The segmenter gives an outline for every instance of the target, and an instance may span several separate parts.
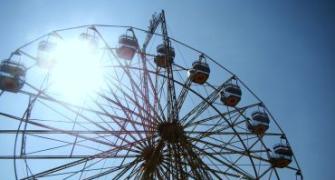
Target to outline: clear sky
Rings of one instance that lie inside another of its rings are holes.
[[[281,0],[274,1],[260,0],[211,1],[207,0],[192,1],[174,0],[165,1],[161,0],[151,1],[121,1],[102,0],[90,1],[60,0],[54,1],[32,0],[0,0],[0,59],[8,57],[9,53],[26,42],[40,35],[55,29],[93,23],[132,25],[137,27],[146,28],[150,17],[153,12],[165,9],[167,18],[169,34],[176,39],[187,43],[205,52],[238,75],[267,105],[287,135],[297,157],[306,179],[334,179],[334,154],[335,102],[335,41],[335,2],[319,0],[311,1]]]

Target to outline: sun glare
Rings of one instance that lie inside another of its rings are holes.
[[[80,39],[73,40],[67,41],[62,41],[54,52],[53,56],[54,56],[56,60],[56,66],[52,69],[51,78],[52,83],[51,88],[58,94],[67,100],[74,103],[78,103],[83,102],[86,98],[91,97],[97,91],[101,88],[103,80],[103,71],[98,53],[95,45]]]

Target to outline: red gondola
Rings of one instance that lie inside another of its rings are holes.
[[[241,99],[242,92],[239,86],[238,85],[231,82],[225,84],[223,90],[221,92],[221,101],[227,106],[234,107],[238,104]]]
[[[247,121],[247,127],[250,132],[257,134],[262,136],[266,131],[269,127],[269,125],[270,121],[267,113],[259,110],[252,113],[250,121]]]
[[[175,56],[175,52],[173,47],[167,47],[163,44],[162,44],[158,46],[157,47],[157,54],[154,59],[154,61],[158,67],[167,68],[167,67],[171,67],[172,64]]]
[[[133,32],[130,30],[127,30],[127,31],[123,36],[122,34],[119,38],[118,44],[119,42],[119,46],[116,50],[117,55],[121,58],[124,59],[129,60],[133,59],[134,56],[138,48],[138,43],[136,38]],[[130,34],[130,31],[131,31],[132,35],[128,35]]]
[[[18,92],[23,86],[24,85],[26,69],[23,65],[6,60],[7,61],[3,61],[0,65],[0,89],[4,91],[14,92]]]
[[[188,71],[188,75],[192,82],[199,84],[204,84],[207,80],[209,76],[210,72],[210,69],[208,65],[203,59],[203,55],[200,55],[200,59],[192,63],[192,68]]]

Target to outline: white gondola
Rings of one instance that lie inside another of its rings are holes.
[[[136,38],[134,34],[130,35],[128,34],[130,33],[129,31],[131,30],[127,30],[126,34],[120,36],[118,41],[119,45],[117,49],[116,50],[117,55],[121,58],[124,59],[129,60],[133,59],[133,58],[135,54],[138,49],[138,43]]]
[[[188,76],[192,82],[199,84],[204,84],[207,80],[209,76],[210,72],[210,69],[208,64],[204,61],[203,60],[203,56],[202,54],[198,60],[192,63],[192,67],[188,72]]]
[[[225,84],[223,89],[220,94],[221,94],[221,98],[220,98],[224,105],[225,104],[227,106],[234,107],[240,102],[241,98],[242,92],[239,86],[238,85],[231,82]]]
[[[251,118],[248,122],[247,120],[247,127],[249,131],[255,134],[257,134],[261,136],[266,132],[269,127],[269,124],[270,122],[268,114],[266,112],[262,111],[258,110],[260,111],[256,111],[251,114]]]
[[[52,56],[54,56],[54,52],[57,46],[57,43],[50,40],[44,40],[40,42],[39,42],[38,46],[37,61],[38,66],[44,68],[49,68],[53,67],[56,61],[55,57]]]
[[[0,89],[4,91],[14,92],[18,92],[23,86],[25,81],[26,68],[22,65],[21,64],[12,62],[8,60],[4,60],[6,61],[1,62],[0,67]]]
[[[293,153],[290,146],[286,143],[279,143],[273,147],[273,151],[270,155],[270,163],[271,163],[273,167],[283,168],[288,166],[291,162],[292,160]]]
[[[171,67],[172,64],[175,56],[175,52],[173,47],[166,47],[166,45],[162,44],[158,46],[157,45],[156,51],[157,49],[157,54],[154,59],[154,61],[158,67],[167,68],[167,67]]]
[[[98,46],[98,38],[95,31],[96,31],[95,29],[91,27],[92,28],[88,28],[86,32],[80,34],[79,38],[87,45],[94,49],[96,49]]]

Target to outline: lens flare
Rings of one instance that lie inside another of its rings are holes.
[[[57,61],[55,66],[52,70],[51,77],[51,81],[52,83],[50,88],[68,101],[73,102],[79,103],[85,100],[86,98],[91,97],[101,88],[103,80],[103,75],[104,75],[96,45],[88,42],[81,39],[75,39],[77,40],[62,41],[54,52],[54,56]]]

